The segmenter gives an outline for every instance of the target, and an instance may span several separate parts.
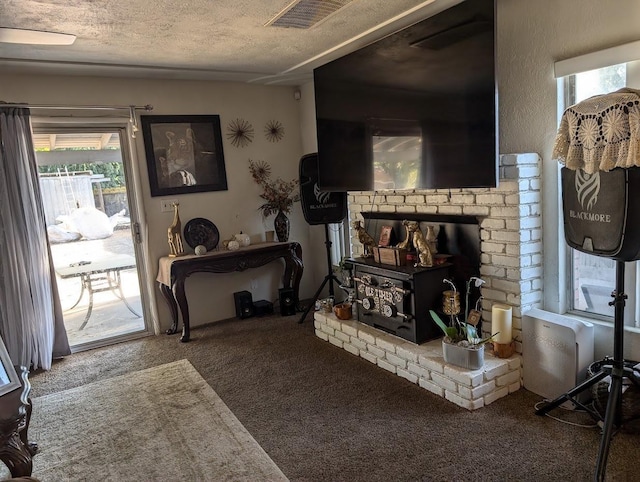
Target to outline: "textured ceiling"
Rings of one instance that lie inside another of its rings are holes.
[[[455,4],[461,0],[355,0],[311,29],[285,28],[264,25],[289,4],[289,0],[0,0],[0,27],[22,28],[74,34],[78,38],[72,46],[37,46],[0,43],[0,67],[5,71],[92,74],[136,77],[210,79],[295,85],[311,79],[312,69]]]

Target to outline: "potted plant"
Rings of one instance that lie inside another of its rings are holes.
[[[353,288],[352,271],[352,265],[347,262],[348,257],[343,257],[338,264],[334,266],[333,271],[336,276],[340,279],[341,283],[341,287],[346,288]]]
[[[445,336],[442,341],[443,355],[445,362],[469,369],[480,369],[484,364],[484,347],[497,333],[483,339],[479,337],[476,324],[469,323],[469,309],[465,306],[465,320],[461,322],[455,309],[444,310],[449,313],[449,324],[445,323],[434,310],[428,311]],[[466,295],[467,305],[472,282],[477,287],[481,286],[484,282],[478,278],[472,277],[467,283],[467,291]],[[442,280],[452,287],[450,299],[457,299],[457,289],[452,281],[447,279]]]
[[[300,201],[299,188],[299,184],[297,180],[285,181],[280,178],[273,180],[271,178],[271,168],[269,164],[263,161],[257,161],[249,160],[249,170],[254,181],[263,189],[263,193],[259,196],[265,201],[259,208],[265,218],[275,213],[274,226],[278,241],[283,242],[288,241],[289,233],[289,220],[286,215],[290,213],[293,203]]]

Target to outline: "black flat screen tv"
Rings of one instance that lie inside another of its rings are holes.
[[[384,190],[401,190],[451,188],[496,187],[498,180],[497,122],[497,95],[495,69],[495,0],[467,0],[336,60],[314,69],[314,79],[318,148],[318,186],[325,191]]]

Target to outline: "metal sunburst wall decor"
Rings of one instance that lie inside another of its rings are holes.
[[[245,147],[253,140],[254,134],[253,126],[247,121],[242,119],[235,119],[228,124],[227,129],[227,137],[235,147]]]
[[[281,122],[274,120],[270,120],[265,127],[265,135],[267,139],[271,142],[279,142],[284,136],[284,128]]]

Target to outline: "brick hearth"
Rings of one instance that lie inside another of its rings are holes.
[[[478,409],[521,388],[521,357],[518,353],[507,359],[496,358],[486,351],[484,368],[476,370],[468,370],[444,363],[440,339],[418,345],[354,320],[340,321],[333,314],[318,311],[314,315],[315,332],[318,337],[401,377],[468,410]]]

